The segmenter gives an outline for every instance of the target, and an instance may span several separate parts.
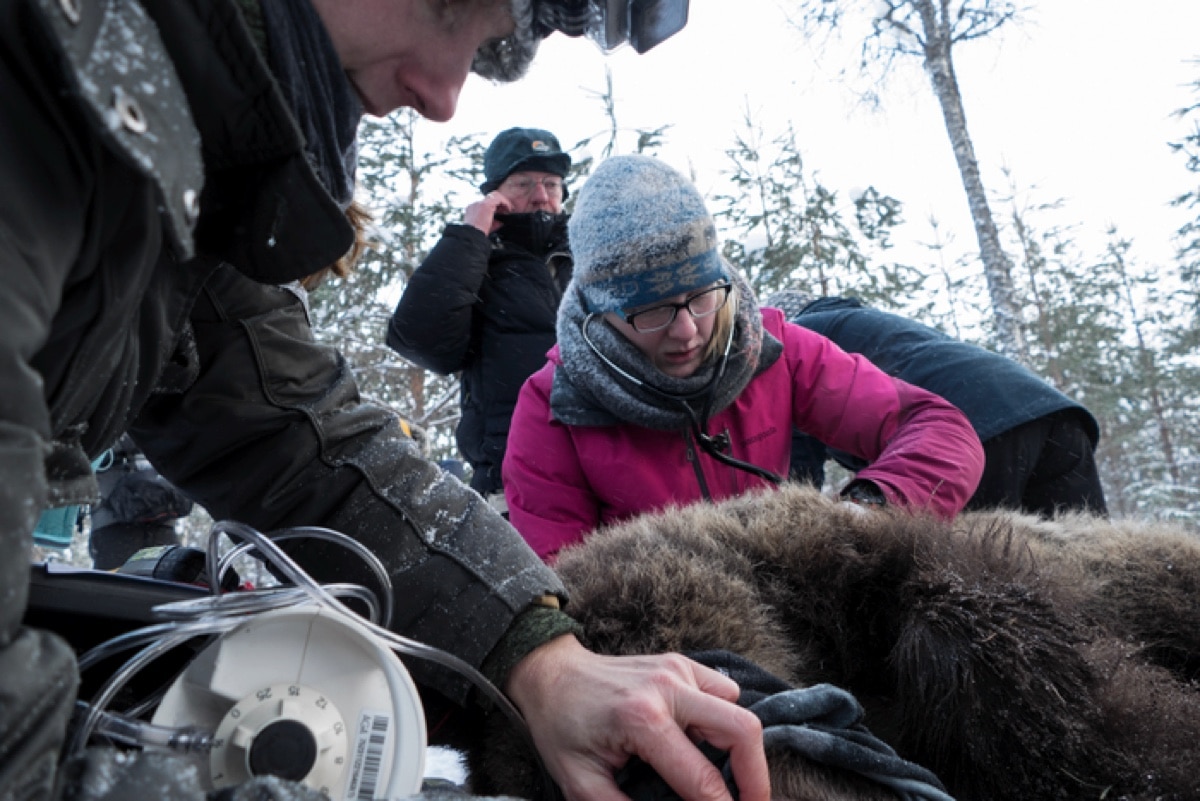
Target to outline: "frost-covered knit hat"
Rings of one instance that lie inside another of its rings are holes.
[[[714,223],[698,190],[681,174],[654,158],[633,156],[617,156],[602,162],[580,191],[568,228],[575,263],[573,279],[583,296],[588,312],[603,313],[650,304],[730,278],[720,251]]]
[[[776,292],[767,298],[762,305],[780,309],[788,321],[795,322],[802,311],[816,300],[815,296],[803,290],[796,288],[788,288]]]

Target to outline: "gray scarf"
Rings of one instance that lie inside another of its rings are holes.
[[[562,365],[555,372],[550,403],[554,418],[569,425],[609,425],[627,423],[660,430],[684,430],[694,423],[704,426],[706,418],[728,407],[757,373],[774,363],[782,353],[782,344],[763,329],[760,311],[749,286],[736,270],[729,268],[738,302],[732,341],[727,358],[723,358],[723,347],[690,377],[676,378],[663,374],[625,337],[599,316],[589,316],[573,283],[567,290],[559,310],[557,333]]]

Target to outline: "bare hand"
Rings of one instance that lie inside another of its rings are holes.
[[[512,213],[513,207],[508,198],[497,190],[489,193],[480,200],[469,205],[464,212],[464,222],[482,231],[485,235],[489,235],[499,228],[500,224],[493,219],[496,213]]]
[[[720,772],[694,745],[701,740],[728,752],[741,801],[768,801],[770,792],[760,722],[754,714],[736,705],[739,689],[731,679],[677,654],[641,657],[607,657],[589,652],[572,636],[562,636],[538,648],[515,667],[505,688],[524,715],[547,768],[569,801],[627,801],[612,777],[634,754],[649,764],[686,801],[732,801]]]

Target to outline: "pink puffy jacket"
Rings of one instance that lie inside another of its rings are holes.
[[[983,449],[969,421],[958,409],[939,396],[886,375],[861,356],[846,353],[825,337],[786,321],[777,309],[763,308],[764,327],[784,344],[783,356],[749,383],[733,404],[711,418],[707,433],[729,432],[732,456],[786,477],[794,426],[831,446],[871,462],[858,476],[878,484],[892,504],[929,509],[946,518],[957,514],[974,492],[984,465]],[[708,498],[716,501],[771,484],[762,478],[719,462],[699,449],[687,431],[661,431],[628,424],[608,426],[567,426],[552,418],[549,402],[554,370],[561,361],[557,346],[549,352],[549,362],[524,383],[513,417],[502,473],[511,522],[542,559],[551,560],[560,548],[581,541],[593,528],[654,510]]]

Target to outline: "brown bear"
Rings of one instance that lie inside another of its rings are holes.
[[[1200,559],[1200,537],[1172,524],[1108,520],[1077,514],[1046,521],[1009,511],[967,513],[950,522],[897,509],[865,511],[798,484],[781,490],[669,510],[596,531],[582,544],[561,553],[555,566],[571,594],[568,610],[582,623],[588,646],[610,654],[727,650],[797,687],[830,684],[851,692],[865,708],[865,725],[903,758],[933,771],[957,801],[993,799],[1200,799]],[[862,801],[900,797],[872,781],[825,767],[791,753],[769,750],[774,797],[782,799]],[[518,739],[496,732],[467,757],[473,791],[532,797],[537,787],[535,763],[515,753]]]

